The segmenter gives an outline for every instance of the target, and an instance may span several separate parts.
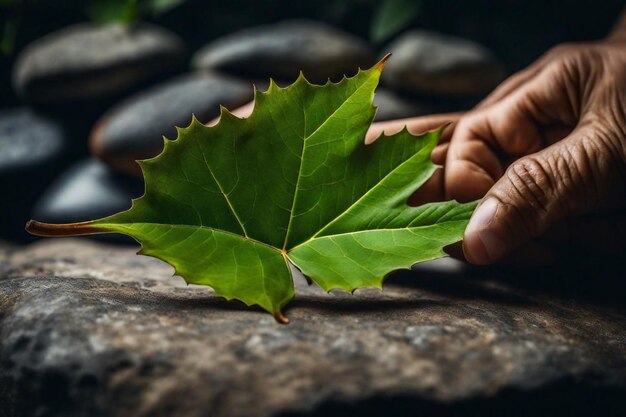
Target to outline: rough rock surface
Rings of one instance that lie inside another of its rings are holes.
[[[469,40],[423,30],[412,30],[405,33],[383,49],[394,54],[386,65],[381,77],[384,84],[399,91],[437,96],[456,97],[479,95],[489,92],[503,80],[505,72],[502,66],[489,50],[482,46]]]
[[[135,256],[132,248],[108,246],[81,240],[45,241],[24,248],[4,247],[0,252],[0,414],[4,416],[173,416],[366,415],[570,415],[623,415],[626,380],[626,319],[623,306],[601,306],[586,300],[567,299],[519,289],[466,270],[450,259],[391,278],[384,292],[362,289],[353,296],[343,293],[327,294],[297,278],[297,298],[287,312],[292,324],[280,326],[267,314],[219,299],[208,288],[184,285],[182,278],[171,278],[172,269],[156,259]]]
[[[207,69],[218,69],[251,76],[282,78],[289,80],[295,80],[301,70],[310,82],[323,83],[329,78],[336,81],[346,74],[354,74],[359,66],[366,68],[374,63],[374,54],[365,42],[352,35],[322,23],[306,20],[289,20],[270,25],[260,26],[240,31],[215,40],[199,50],[193,58],[193,64],[196,68]]]
[[[206,71],[180,76],[128,98],[104,115],[92,130],[90,140],[92,152],[101,159],[120,170],[140,174],[136,160],[154,157],[163,150],[163,135],[170,139],[177,139],[176,127],[187,127],[191,121],[192,113],[201,122],[205,123],[220,115],[220,105],[229,109],[233,109],[244,104],[253,98],[253,83]]]
[[[115,25],[77,24],[48,35],[28,45],[20,54],[14,67],[13,80],[14,88],[21,97],[29,101],[47,103],[105,96],[122,91],[181,65],[185,53],[182,41],[173,33],[153,25],[141,24],[128,26]]]

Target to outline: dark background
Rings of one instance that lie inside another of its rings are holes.
[[[68,138],[69,147],[46,168],[30,165],[8,174],[0,169],[0,212],[3,218],[0,222],[0,239],[24,242],[32,240],[23,230],[24,222],[33,215],[32,208],[54,180],[74,164],[89,158],[88,139],[97,120],[114,105],[135,93],[172,75],[167,74],[147,84],[138,84],[124,91],[84,103],[55,103],[43,105],[19,98],[12,86],[11,76],[16,58],[28,44],[48,34],[78,22],[146,21],[171,31],[183,39],[187,53],[187,67],[178,68],[177,73],[188,71],[188,59],[199,48],[213,40],[241,29],[296,18],[307,18],[324,22],[358,36],[370,44],[378,55],[387,51],[386,45],[400,34],[411,28],[427,29],[475,41],[491,50],[509,74],[523,68],[557,43],[593,40],[605,37],[619,16],[625,2],[614,0],[591,1],[489,0],[425,0],[414,2],[407,0],[322,0],[314,1],[268,0],[264,1],[232,0],[221,2],[194,0],[93,0],[89,1],[69,0],[62,1],[32,0],[28,1],[0,0],[0,115],[24,107],[60,124]],[[377,22],[390,4],[403,15],[400,24],[387,26],[385,36],[375,36]],[[136,195],[141,186],[136,179],[111,172],[115,187],[130,188],[129,195]],[[448,110],[466,110],[481,97],[475,97],[470,100],[456,102],[444,108]],[[4,152],[14,139],[5,135],[1,140],[0,152]],[[85,212],[83,218],[74,218],[72,214],[62,221],[85,220],[94,214]]]
[[[493,50],[511,72],[523,68],[552,46],[562,42],[594,40],[605,36],[618,18],[624,3],[620,0],[578,0],[574,1],[508,0],[493,1],[489,0],[421,0],[416,15],[407,26],[431,29],[478,41]],[[223,2],[196,0],[189,0],[166,12],[156,16],[147,13],[140,19],[153,22],[170,29],[184,38],[190,51],[194,51],[212,39],[245,27],[274,22],[289,18],[312,18],[330,23],[366,39],[370,38],[370,29],[381,2],[376,0],[321,0],[313,1],[291,0],[231,0]],[[89,20],[89,3],[81,0],[38,0],[22,1],[0,0],[4,5],[0,12],[3,28],[8,18],[17,21],[18,27],[13,48],[1,57],[1,106],[8,106],[18,102],[10,86],[10,73],[15,55],[28,43],[48,33],[74,23]]]

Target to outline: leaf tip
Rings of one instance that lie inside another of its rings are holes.
[[[267,90],[266,93],[270,93],[276,90],[278,90],[280,89],[278,85],[276,83],[273,78],[270,78],[269,81],[269,85]]]
[[[280,324],[287,324],[289,323],[289,319],[280,311],[278,311],[273,314],[273,315],[276,321]]]
[[[382,71],[386,63],[389,59],[391,57],[392,53],[387,53],[375,66],[375,68]]]
[[[298,76],[296,80],[292,85],[294,85],[297,83],[301,83],[303,82],[308,83],[308,81],[305,76],[302,70],[300,70]]]
[[[228,119],[237,119],[237,117],[224,106],[220,104],[219,110],[220,114],[219,115],[219,121],[222,122]]]

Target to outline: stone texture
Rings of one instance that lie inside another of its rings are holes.
[[[0,198],[0,235],[6,238],[18,239],[24,237],[23,226],[28,217],[33,203],[55,175],[63,168],[65,160],[68,143],[65,130],[57,123],[26,108],[15,108],[0,111],[0,188],[3,194]]]
[[[219,115],[221,105],[232,110],[253,99],[253,90],[252,83],[239,80],[212,72],[204,71],[181,76],[130,97],[112,109],[99,120],[91,132],[90,143],[92,152],[98,157],[117,169],[127,172],[140,173],[136,160],[151,158],[160,153],[163,147],[163,136],[173,139],[177,137],[176,126],[183,127],[188,126],[193,113],[201,122],[206,123]]]
[[[602,303],[572,296],[560,297],[539,291],[516,288],[512,274],[506,274],[506,283],[478,270],[466,270],[452,260],[441,260],[392,277],[383,293],[372,289],[358,290],[354,296],[340,292],[328,294],[296,278],[297,298],[287,312],[292,324],[279,326],[269,315],[216,297],[208,287],[186,286],[181,278],[171,278],[172,268],[152,258],[134,256],[135,248],[115,247],[78,240],[47,240],[25,248],[6,247],[0,251],[0,415],[7,416],[219,416],[460,415],[624,415],[626,386],[626,316],[623,304]],[[526,275],[519,282],[540,278],[542,285],[551,278]],[[553,277],[562,288],[563,277]]]
[[[252,76],[283,78],[291,81],[295,80],[301,70],[310,82],[324,83],[329,78],[336,80],[347,74],[354,74],[359,66],[366,68],[374,63],[374,55],[366,43],[352,35],[319,22],[304,20],[289,20],[269,25],[256,27],[239,31],[215,40],[199,50],[192,59],[195,68],[212,69],[219,69]]]
[[[488,49],[471,41],[434,32],[419,30],[412,30],[405,33],[385,47],[383,51],[394,53],[386,65],[381,77],[386,85],[399,91],[438,96],[453,97],[480,95],[489,92],[503,80],[505,72],[502,66]]]
[[[116,173],[103,163],[95,159],[88,159],[77,163],[61,174],[42,195],[33,208],[32,217],[41,221],[55,223],[63,223],[92,220],[110,215],[130,208],[132,198],[137,198],[143,194],[143,182],[137,178]]]
[[[373,105],[377,107],[377,111],[374,121],[382,121],[412,117],[443,112],[446,107],[440,104],[432,103],[423,100],[421,101],[411,100],[400,95],[390,90],[384,88],[378,87],[375,94]]]
[[[19,96],[31,102],[52,103],[111,95],[127,89],[132,86],[142,83],[181,65],[185,54],[182,42],[176,35],[156,26],[145,24],[140,24],[129,26],[113,25],[77,24],[47,35],[29,45],[19,55],[14,66],[13,85]]]
[[[57,157],[64,149],[66,140],[63,130],[57,123],[26,108],[17,108],[0,112],[0,176],[14,170],[18,170],[26,166],[38,166],[45,163],[51,158]]]

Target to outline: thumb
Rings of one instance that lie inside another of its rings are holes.
[[[542,234],[554,223],[570,215],[580,214],[591,210],[604,192],[602,183],[616,183],[609,166],[603,166],[601,161],[606,161],[605,154],[600,140],[594,140],[593,132],[589,129],[580,128],[567,138],[537,153],[521,158],[508,167],[505,173],[487,193],[473,215],[465,232],[463,244],[465,255],[468,261],[475,264],[489,264],[501,259],[523,243]]]

